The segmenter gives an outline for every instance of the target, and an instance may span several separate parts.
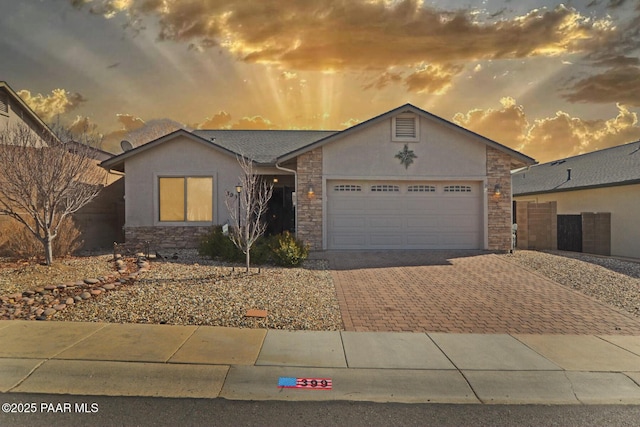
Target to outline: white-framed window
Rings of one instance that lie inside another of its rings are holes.
[[[2,113],[8,115],[9,111],[9,99],[7,93],[0,91],[0,113]]]
[[[450,192],[448,193],[455,192],[468,192],[470,193],[472,191],[470,186],[462,185],[449,185],[444,187],[444,192]]]
[[[339,185],[335,185],[334,187],[334,191],[339,192],[361,192],[363,188],[359,185],[349,184],[341,184]]]
[[[417,193],[435,193],[436,191],[436,187],[432,185],[409,185],[408,188],[408,192]]]
[[[381,184],[377,185],[372,185],[371,187],[371,191],[374,192],[399,192],[399,186],[397,185]]]
[[[169,176],[165,177],[159,177],[158,185],[159,191],[159,222],[209,222],[213,221],[213,178],[204,176]]]
[[[420,136],[419,133],[420,129],[419,124],[419,119],[418,115],[405,113],[393,117],[392,122],[392,140],[402,142],[412,141],[414,142],[419,141]]]

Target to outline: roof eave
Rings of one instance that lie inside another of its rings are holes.
[[[637,179],[608,183],[589,185],[580,186],[567,188],[558,188],[542,190],[534,191],[530,191],[522,193],[513,193],[514,197],[528,196],[532,195],[547,194],[565,192],[593,189],[622,186],[640,184],[640,178]]]

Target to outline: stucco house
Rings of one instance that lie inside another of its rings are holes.
[[[102,167],[125,173],[125,237],[128,242],[150,241],[156,247],[197,246],[198,237],[212,225],[229,221],[224,201],[227,192],[233,193],[240,176],[236,155],[241,154],[253,160],[259,173],[274,183],[274,194],[267,218],[273,230],[291,229],[314,249],[483,249],[504,251],[511,249],[511,170],[536,163],[533,159],[409,104],[407,104],[342,131],[303,131],[179,130],[102,162]]]
[[[114,173],[109,173],[106,179],[105,186],[97,198],[73,215],[77,226],[81,232],[84,243],[82,249],[90,249],[111,247],[113,241],[121,239],[121,230],[122,226],[119,221],[118,208],[124,189],[122,174]],[[0,80],[0,131],[23,123],[27,126],[42,139],[44,147],[47,141],[59,141],[56,135],[38,115],[34,112],[6,82]],[[98,163],[114,155],[97,148],[91,148],[90,155],[95,161],[96,169]],[[4,230],[13,219],[0,215],[0,229]],[[0,248],[7,237],[7,231],[2,231],[0,237]],[[69,141],[67,145],[72,150],[76,149],[77,142]]]
[[[15,126],[22,123],[28,125],[35,133],[44,138],[52,138],[57,139],[50,129],[41,119],[38,115],[34,113],[6,82],[0,80],[0,129],[4,129],[8,126]]]
[[[552,202],[560,221],[565,215],[569,220],[572,215],[577,221],[576,228],[578,243],[575,250],[587,252],[626,257],[640,258],[640,227],[637,222],[640,215],[640,141],[626,144],[537,165],[513,173],[513,192],[515,203],[534,202],[539,204]],[[558,248],[563,249],[561,236],[558,236]]]

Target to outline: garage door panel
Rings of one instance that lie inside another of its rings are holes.
[[[383,249],[477,249],[482,247],[483,223],[480,185],[474,182],[456,183],[432,182],[404,182],[330,181],[328,186],[327,211],[327,244],[329,249],[364,249],[368,248]],[[369,191],[374,184],[391,184],[398,187],[399,192]],[[333,190],[339,185],[360,185],[363,191],[359,192],[338,192]],[[444,192],[445,185],[458,185],[471,187],[472,192]],[[408,191],[409,186],[415,189],[417,184],[423,186],[419,188],[436,188],[436,192],[424,191]]]
[[[398,231],[402,229],[402,221],[396,216],[387,215],[383,216],[377,216],[368,218],[367,224],[374,233],[376,229],[392,230],[396,230]]]
[[[407,244],[411,246],[419,246],[420,248],[433,249],[438,248],[439,242],[439,237],[437,232],[433,232],[429,233],[421,232],[423,233],[412,233],[407,236]]]
[[[381,233],[379,234],[372,234],[370,237],[370,242],[369,242],[372,247],[381,248],[398,247],[402,247],[403,243],[403,236],[395,234],[387,234]]]
[[[331,220],[331,227],[337,229],[344,229],[348,230],[355,229],[364,229],[366,225],[366,218],[361,216],[353,215],[341,215],[339,216],[334,216]]]

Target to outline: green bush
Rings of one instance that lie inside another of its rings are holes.
[[[272,262],[273,258],[273,251],[272,249],[274,236],[261,236],[254,244],[251,249],[250,256],[251,254],[251,264],[266,264]]]
[[[261,236],[256,242],[251,249],[251,263],[255,265],[260,265],[272,262],[278,265],[289,267],[294,267],[299,265],[308,257],[308,247],[298,240],[289,232],[284,232],[283,234],[274,236]],[[245,254],[233,244],[229,237],[224,235],[221,226],[214,226],[211,230],[201,241],[198,249],[200,255],[223,261],[232,262],[245,262]]]
[[[240,249],[236,247],[229,237],[224,235],[222,231],[222,226],[214,226],[211,230],[201,241],[198,249],[201,256],[206,256],[215,259],[231,262],[239,262],[243,261],[245,256]]]
[[[289,267],[294,267],[299,265],[308,257],[308,247],[303,243],[295,238],[292,234],[287,231],[285,231],[282,235],[278,236],[273,246],[272,246],[274,262],[279,265]]]

